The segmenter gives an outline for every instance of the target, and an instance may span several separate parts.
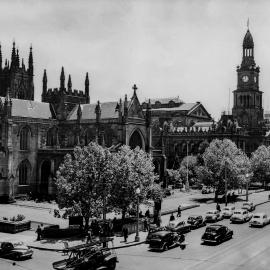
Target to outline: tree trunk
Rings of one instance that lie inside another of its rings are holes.
[[[215,190],[215,194],[214,201],[217,202],[218,200],[218,193],[219,193],[218,189]]]
[[[125,218],[126,214],[126,209],[122,209],[122,222]]]
[[[88,216],[84,216],[85,226],[84,227],[85,231],[88,231],[89,229],[89,217]]]

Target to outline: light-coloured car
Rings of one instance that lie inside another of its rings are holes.
[[[254,206],[253,202],[252,202],[246,201],[248,202],[244,202],[241,208],[244,209],[245,209],[251,212],[251,211],[255,210],[255,206]]]
[[[232,216],[235,209],[235,206],[233,205],[228,206],[230,205],[226,206],[222,209],[221,214],[222,214],[224,218],[230,218]]]
[[[186,233],[191,231],[191,225],[180,219],[177,219],[173,221],[170,221],[167,227],[169,230],[179,233]]]
[[[205,221],[208,222],[216,222],[223,219],[223,216],[222,216],[220,211],[216,210],[211,210],[207,212],[205,217]]]
[[[249,221],[252,217],[252,215],[248,210],[244,209],[236,209],[230,219],[232,223],[241,223],[239,222],[243,223]]]
[[[251,227],[252,226],[256,227],[259,226],[257,227],[262,227],[270,223],[270,220],[268,216],[264,213],[255,213],[249,223]]]

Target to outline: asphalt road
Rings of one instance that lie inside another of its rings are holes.
[[[186,240],[189,244],[185,250],[181,250],[178,246],[165,252],[156,252],[148,251],[148,245],[137,246],[127,249],[118,250],[119,263],[117,269],[122,270],[152,269],[155,270],[177,270],[181,269],[192,270],[208,270],[212,269],[225,270],[248,270],[261,269],[263,270],[270,269],[270,225],[263,228],[249,228],[248,223],[242,224],[230,224],[229,220],[224,220],[219,223],[229,226],[234,232],[233,239],[218,245],[201,245],[201,236],[205,228],[197,229],[186,235]],[[265,212],[270,216],[270,203],[256,207],[255,212]]]
[[[153,252],[148,250],[148,245],[144,244],[128,248],[117,250],[119,262],[117,265],[117,270],[149,270],[172,270],[176,269],[199,270],[209,269],[228,270],[270,269],[270,225],[263,228],[249,228],[248,223],[242,224],[230,224],[229,220],[225,220],[218,222],[227,225],[234,231],[234,238],[217,246],[213,245],[201,245],[201,236],[205,229],[205,227],[193,231],[186,235],[186,241],[189,243],[186,249],[182,250],[178,247],[169,250],[165,252]],[[16,265],[12,265],[12,261],[0,259],[0,270],[47,270],[52,269],[52,262],[65,258],[61,253],[35,250],[33,259],[16,262]],[[202,207],[196,208],[183,212],[184,219],[191,214],[204,214],[207,209],[212,207],[209,205],[202,205]],[[255,212],[266,212],[270,217],[270,202],[256,208]],[[164,223],[167,222],[168,217],[164,217]]]

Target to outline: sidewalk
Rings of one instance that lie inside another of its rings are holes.
[[[197,191],[192,191],[189,193],[177,192],[171,197],[165,199],[162,205],[162,223],[167,225],[169,218],[169,214],[172,212],[176,212],[176,208],[180,203],[183,209],[182,216],[183,221],[191,214],[198,213],[204,215],[206,211],[212,208],[216,208],[214,203],[209,204],[205,203],[199,205],[194,203],[195,200],[202,199],[213,198],[213,194],[202,194]],[[35,227],[33,226],[32,230],[14,234],[0,233],[0,240],[18,240],[24,242],[31,247],[44,250],[63,251],[64,247],[64,242],[68,242],[69,247],[85,243],[83,240],[76,238],[64,239],[47,239],[40,241],[36,241]],[[140,232],[140,242],[134,242],[135,234],[129,235],[127,243],[123,242],[123,237],[114,237],[114,249],[122,248],[136,245],[144,243],[148,232]],[[58,224],[62,222],[61,220],[53,217],[48,218],[49,213],[47,209],[39,209],[29,208],[32,216],[33,216],[37,219],[42,218],[41,222],[45,223]],[[269,202],[268,197],[269,191],[265,191],[260,193],[256,192],[249,194],[250,201],[253,201],[255,205]],[[22,213],[21,209],[25,210],[25,206],[11,205],[17,212],[15,213]],[[243,202],[237,202],[235,207],[240,207]],[[10,209],[9,205],[5,205],[5,211],[9,211]],[[4,213],[0,210],[4,217]],[[55,219],[58,223],[54,223]]]

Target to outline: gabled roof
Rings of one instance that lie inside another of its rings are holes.
[[[179,97],[170,97],[166,98],[160,98],[150,99],[150,100],[151,104],[155,104],[155,102],[160,102],[162,104],[166,104],[170,102],[171,101],[172,101],[176,103],[183,103],[183,99],[182,101]],[[147,104],[149,100],[149,99],[148,99],[144,101],[146,102]]]
[[[33,118],[46,119],[50,119],[52,118],[52,114],[50,108],[50,104],[48,103],[36,101],[17,99],[13,98],[11,99],[12,103],[12,107],[11,116],[16,116],[20,117]],[[1,97],[3,103],[5,102],[5,98]]]
[[[114,109],[116,109],[117,102],[103,102],[105,103],[100,103],[101,111],[101,119],[105,119],[110,118],[114,119],[118,118],[118,112]],[[96,104],[81,104],[82,116],[81,120],[82,119],[96,119],[96,114],[95,112]],[[77,118],[77,110],[79,105],[76,105],[72,111],[70,113],[67,119],[70,120],[76,120]]]

